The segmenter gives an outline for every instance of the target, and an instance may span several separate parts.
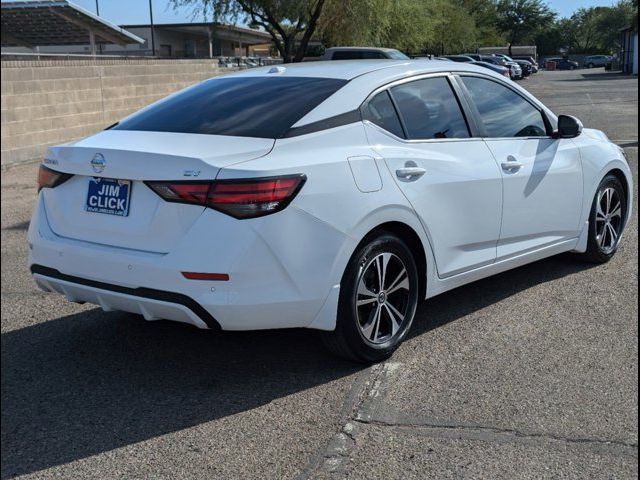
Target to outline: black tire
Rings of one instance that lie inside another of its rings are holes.
[[[333,332],[322,332],[322,337],[325,345],[332,353],[348,360],[360,363],[373,363],[382,361],[390,357],[406,337],[413,322],[418,302],[419,291],[418,271],[411,251],[401,239],[394,234],[386,232],[377,232],[370,237],[364,239],[350,260],[341,281],[336,328]],[[385,271],[392,280],[385,279],[383,290],[372,287],[368,290],[371,295],[358,293],[358,287],[380,283],[370,275],[377,273],[375,261],[383,262],[385,257],[389,258]],[[400,306],[396,311],[404,314],[401,322],[396,322],[397,330],[392,334],[394,325],[390,317],[392,311],[389,306],[396,308],[393,303]],[[403,285],[402,266],[406,271],[408,287],[393,291],[394,280],[402,278]],[[378,317],[377,328],[369,338],[365,338],[365,331],[368,325],[375,323]],[[355,306],[359,299],[368,303],[362,306]],[[385,289],[390,291],[387,299]],[[369,320],[362,324],[363,317]]]
[[[606,249],[601,246],[599,232],[603,228],[602,223],[603,222],[597,218],[601,217],[598,213],[598,202],[601,198],[602,193],[608,189],[614,189],[621,203],[621,214],[618,220],[612,221],[612,226],[617,233],[618,239],[624,230],[628,206],[628,199],[623,186],[619,179],[613,175],[607,175],[600,184],[594,198],[589,219],[589,234],[587,251],[581,255],[584,260],[589,262],[602,264],[610,261],[615,255],[619,246],[619,241],[616,242],[612,249]]]

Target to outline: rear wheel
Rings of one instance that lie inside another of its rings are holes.
[[[588,246],[587,251],[583,256],[586,260],[597,263],[605,263],[612,259],[618,249],[621,236],[625,226],[627,210],[627,198],[622,184],[616,176],[610,174],[604,178],[599,187],[593,202],[590,218]]]
[[[323,332],[323,338],[326,345],[332,353],[352,361],[363,363],[371,363],[381,361],[391,356],[405,338],[413,321],[418,301],[418,276],[416,264],[410,250],[400,238],[390,233],[379,233],[365,241],[351,259],[342,278],[336,328],[333,332]]]

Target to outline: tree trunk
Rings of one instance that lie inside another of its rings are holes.
[[[287,36],[283,38],[283,51],[282,55],[283,59],[283,63],[287,64],[294,62],[293,45],[295,42],[295,36]]]
[[[302,62],[306,53],[308,46],[308,44],[316,30],[317,24],[323,9],[326,0],[318,0],[309,20],[307,27],[304,33],[294,59],[295,62]]]

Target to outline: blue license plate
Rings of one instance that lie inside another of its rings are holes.
[[[89,212],[107,214],[125,217],[129,215],[129,204],[131,189],[131,181],[127,180],[123,180],[100,178],[89,178],[88,191],[85,209]]]

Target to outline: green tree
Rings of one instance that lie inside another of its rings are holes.
[[[568,19],[563,19],[548,25],[547,25],[537,30],[533,35],[531,42],[537,46],[538,54],[543,56],[550,55],[557,55],[563,49],[569,48],[569,40],[567,34],[567,25]]]
[[[604,51],[611,53],[616,52],[621,48],[621,30],[629,27],[633,25],[636,8],[634,8],[633,2],[629,0],[622,0],[612,7],[600,9],[600,13],[597,22],[597,28],[599,32],[599,48]]]
[[[509,43],[509,52],[511,56],[511,47],[516,44],[529,37],[537,31],[549,25],[554,21],[556,14],[550,9],[548,5],[541,0],[498,0],[497,7],[497,25],[500,31],[504,32]]]
[[[235,21],[239,19],[252,26],[262,28],[270,35],[275,46],[285,63],[302,61],[310,41],[316,30],[327,0],[170,0],[175,7],[189,6],[193,7],[195,15],[201,14],[206,18],[210,18],[214,21]]]
[[[432,42],[435,37],[438,0],[329,0],[320,23],[318,32],[326,46],[360,45],[397,48],[408,53],[421,52],[428,43]]]
[[[574,13],[568,21],[564,21],[565,31],[569,46],[571,50],[582,53],[590,53],[599,49],[600,32],[599,31],[599,20],[602,13],[603,8],[594,7],[590,8],[580,8]]]
[[[462,0],[462,6],[465,8],[463,13],[467,13],[473,20],[475,24],[476,47],[501,45],[505,43],[505,38],[503,33],[499,31],[497,24],[497,5],[495,0]]]
[[[435,39],[427,44],[427,48],[431,53],[447,54],[464,52],[474,49],[477,42],[476,31],[476,24],[466,8],[463,1],[458,0],[439,0],[436,6],[437,14],[435,17]]]

